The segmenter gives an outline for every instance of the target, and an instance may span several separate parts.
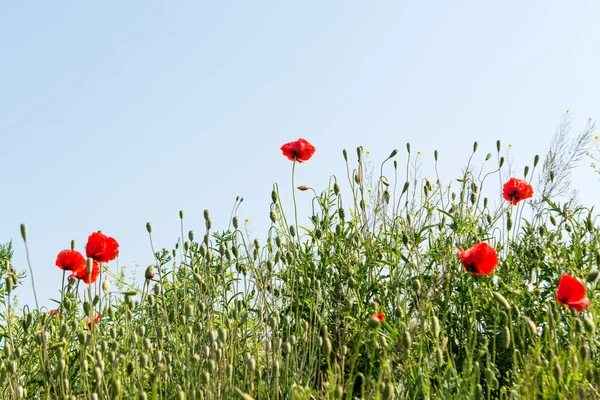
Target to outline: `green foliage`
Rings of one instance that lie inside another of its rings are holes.
[[[414,169],[418,164],[408,148],[406,179],[398,183],[398,164],[394,160],[393,180],[383,175],[384,165],[375,181],[364,178],[369,156],[359,147],[356,168],[350,166],[346,153],[348,188],[333,177],[323,193],[312,192],[313,212],[306,227],[288,223],[275,185],[270,208],[271,227],[264,244],[247,236],[235,214],[241,198],[236,201],[229,229],[214,231],[208,211],[202,233],[183,233],[175,249],[154,251],[155,262],[140,289],[122,283],[123,275],[115,276],[117,292],[100,283],[110,271],[105,267],[97,283],[83,289],[70,280],[61,291],[58,314],[35,310],[20,312],[9,303],[5,278],[21,281],[10,264],[11,245],[0,246],[2,349],[0,362],[0,398],[216,399],[221,398],[291,399],[496,398],[597,398],[600,381],[599,341],[595,333],[600,234],[590,209],[553,198],[523,201],[514,206],[501,199],[502,167],[475,175],[470,161],[462,176],[446,185],[436,180],[418,179]],[[500,262],[491,276],[470,275],[462,266],[456,251],[485,240],[496,249]],[[555,304],[557,283],[564,272],[584,280],[593,306],[581,314]],[[101,313],[103,317],[88,330],[87,322]],[[384,313],[383,323],[372,315]]]

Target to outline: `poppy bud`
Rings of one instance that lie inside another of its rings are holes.
[[[593,335],[595,331],[595,324],[592,318],[590,317],[586,317],[585,319],[584,317],[584,322],[583,324],[585,329],[589,334]]]
[[[493,292],[493,296],[495,301],[504,308],[508,311],[510,310],[510,304],[503,295],[497,292]]]
[[[526,178],[528,174],[529,170],[529,166],[525,166],[524,169],[524,177]]]
[[[432,327],[435,339],[439,339],[440,333],[440,325],[438,317],[434,315],[432,318]]]
[[[362,158],[363,152],[363,148],[364,147],[360,146],[356,149],[358,160],[360,161]]]
[[[473,153],[475,153],[477,151],[478,147],[478,143],[476,140],[473,145]]]
[[[204,218],[207,222],[210,218],[210,213],[208,209],[205,209],[203,213]]]
[[[71,240],[71,250],[74,250],[75,248],[76,243],[75,240]]]
[[[179,214],[180,219],[183,219],[184,215],[184,211],[182,209],[181,211],[180,209]]]
[[[146,225],[146,229],[148,233],[151,233],[152,231],[152,224],[151,222],[147,222]]]
[[[361,181],[361,179],[359,173],[356,171],[354,171],[354,179],[356,183],[360,185]]]
[[[7,276],[5,280],[5,285],[7,294],[11,295],[10,294],[12,291],[14,287],[14,283],[12,276]]]
[[[499,161],[499,167],[500,169],[503,165],[505,160],[504,157],[501,157]]]
[[[507,219],[506,224],[507,229],[509,232],[512,228],[513,224],[512,218],[511,220],[510,215]]]
[[[585,344],[581,346],[580,351],[581,357],[584,362],[588,359],[589,355],[590,349],[589,345]]]
[[[107,279],[105,279],[102,284],[102,289],[105,294],[110,290],[110,281]]]
[[[402,345],[403,349],[407,350],[411,347],[412,343],[412,339],[410,334],[408,330],[406,330],[403,332],[402,339]]]
[[[600,272],[599,270],[593,270],[587,274],[586,278],[587,282],[592,283],[597,279]]]
[[[406,191],[407,192],[408,189],[410,185],[408,181],[406,182],[405,183],[403,187],[402,193],[403,195]]]
[[[499,140],[497,140],[496,145],[497,151],[500,152],[501,145],[501,141]]]
[[[510,331],[507,325],[502,330],[500,335],[499,336],[499,344],[501,348],[509,349],[510,345]]]
[[[301,191],[306,191],[310,189],[310,187],[306,185],[301,185],[296,188]]]
[[[533,336],[536,336],[537,334],[537,328],[536,324],[531,320],[532,319],[526,318],[526,322],[530,331]]]
[[[154,278],[155,274],[154,269],[154,264],[153,266],[152,264],[148,266],[145,271],[145,279],[150,280]]]
[[[236,216],[234,216],[232,221],[234,229],[238,229],[239,225],[239,218]]]
[[[21,235],[23,240],[26,241],[27,235],[27,225],[23,223],[23,224],[20,225],[20,229]]]
[[[218,329],[218,334],[219,340],[223,343],[225,343],[227,340],[227,330],[224,328],[222,327]]]
[[[556,364],[553,370],[553,374],[556,381],[558,382],[561,380],[562,376],[562,369],[559,364]]]
[[[489,161],[487,160],[491,159],[492,155],[492,153],[488,153],[486,156],[485,161]]]
[[[328,355],[332,350],[332,346],[331,342],[329,338],[324,338],[322,344],[321,349],[323,354]]]
[[[290,235],[293,237],[297,236],[296,235],[296,229],[295,225],[291,225],[289,228]]]
[[[111,381],[111,387],[110,389],[112,398],[120,398],[122,389],[122,385],[120,380],[118,378],[114,377],[113,377]]]
[[[271,198],[273,203],[276,204],[277,204],[278,196],[277,197],[277,193],[274,189],[271,194]]]
[[[333,399],[335,399],[337,400],[342,398],[344,393],[343,388],[341,385],[336,385],[333,394]]]
[[[188,237],[191,243],[192,242],[194,241],[195,234],[194,236],[194,231],[192,230],[191,229],[188,233]]]

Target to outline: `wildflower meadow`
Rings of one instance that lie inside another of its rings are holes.
[[[309,140],[299,139],[269,151],[281,152],[290,170],[291,181],[273,184],[270,207],[264,206],[271,224],[263,239],[252,238],[242,229],[237,212],[241,199],[237,198],[229,221],[212,221],[209,210],[204,211],[204,226],[183,233],[184,211],[179,212],[183,231],[174,249],[154,248],[151,222],[144,227],[156,261],[147,267],[141,287],[128,282],[111,267],[119,255],[119,238],[93,228],[84,247],[72,241],[70,248],[56,250],[56,274],[62,274],[62,286],[56,288],[57,304],[52,310],[35,304],[16,308],[13,290],[21,285],[37,285],[31,265],[19,271],[11,261],[16,242],[0,245],[0,399],[382,399],[600,399],[600,342],[596,332],[600,254],[600,232],[593,209],[577,203],[567,192],[573,165],[584,157],[583,145],[590,142],[595,125],[592,120],[572,142],[560,127],[549,153],[533,156],[520,173],[511,172],[501,141],[488,153],[474,142],[471,156],[459,177],[443,183],[438,176],[422,177],[419,172],[419,156],[408,144],[374,165],[362,147],[340,153],[348,175],[331,177],[329,186],[320,190],[293,181],[297,168],[310,168],[312,158],[322,156]],[[284,208],[279,197],[283,190],[292,192],[293,205]],[[310,201],[312,215],[298,217],[298,204]],[[27,246],[27,225],[20,226],[25,252],[36,251]],[[436,174],[439,167],[437,150],[433,156]]]

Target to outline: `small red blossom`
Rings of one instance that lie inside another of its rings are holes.
[[[381,312],[373,315],[378,319],[379,319],[380,322],[383,322],[385,318],[385,317],[384,313]]]
[[[47,314],[52,315],[61,315],[60,311],[59,311],[55,309],[52,309],[48,311]]]
[[[516,205],[519,201],[527,199],[533,197],[533,189],[531,185],[525,181],[515,178],[511,178],[504,184],[503,189],[503,198],[511,203],[512,205]]]
[[[86,253],[87,257],[92,258],[96,261],[101,262],[108,262],[114,260],[119,253],[119,245],[115,239],[107,236],[100,232],[94,232],[88,237],[88,241],[86,247]]]
[[[103,315],[103,314],[99,313],[93,320],[93,321],[88,322],[87,326],[89,330],[92,330],[92,326],[98,324]]]
[[[486,275],[491,274],[498,263],[498,258],[495,249],[486,243],[482,242],[474,245],[470,248],[464,251],[458,250],[458,253],[465,270],[475,275]]]
[[[64,270],[69,271],[73,271],[78,270],[85,267],[86,261],[83,255],[77,251],[73,250],[62,250],[57,256],[56,262],[56,266]]]
[[[281,149],[283,153],[289,160],[293,161],[297,161],[301,163],[310,159],[316,150],[314,146],[304,139],[300,138],[296,141],[287,143],[282,146]]]
[[[580,312],[585,310],[589,307],[591,303],[590,299],[586,297],[586,289],[582,282],[568,274],[564,274],[561,278],[558,285],[556,301],[557,303],[566,305],[570,308]]]
[[[90,275],[88,272],[86,263],[82,268],[72,272],[71,276],[82,280],[87,284],[93,283],[97,280],[100,270],[98,262],[94,260],[92,270]]]

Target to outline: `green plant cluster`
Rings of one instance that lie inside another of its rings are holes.
[[[446,184],[417,176],[418,159],[407,144],[406,176],[401,176],[396,149],[384,162],[374,180],[365,151],[358,147],[355,159],[344,152],[348,175],[345,184],[334,177],[322,193],[302,185],[299,202],[312,195],[313,213],[303,226],[287,221],[277,184],[273,188],[269,213],[271,225],[264,243],[249,237],[236,213],[241,200],[236,201],[228,229],[214,230],[209,212],[205,211],[203,232],[183,234],[184,212],[180,212],[182,235],[175,249],[154,251],[155,263],[148,268],[143,286],[111,290],[107,276],[111,271],[104,265],[101,280],[83,289],[72,279],[62,289],[58,312],[11,307],[11,292],[25,281],[11,265],[11,245],[0,247],[2,322],[0,329],[0,398],[13,399],[389,399],[477,399],[600,398],[600,344],[595,328],[597,322],[600,234],[592,210],[568,201],[539,196],[514,206],[500,198],[506,166],[499,142],[496,157],[489,153],[479,174],[470,161],[462,176]],[[496,249],[500,262],[491,276],[473,275],[464,270],[456,251],[485,240]],[[555,302],[558,280],[566,272],[585,281],[592,307],[580,314]],[[527,167],[523,178],[530,180],[541,166],[537,155],[531,169]],[[393,165],[393,177],[384,176],[384,167]],[[376,312],[385,316],[381,323],[371,323]],[[101,314],[101,320],[88,326],[91,317]],[[554,185],[552,173],[542,185]],[[145,228],[152,239],[152,224]]]

